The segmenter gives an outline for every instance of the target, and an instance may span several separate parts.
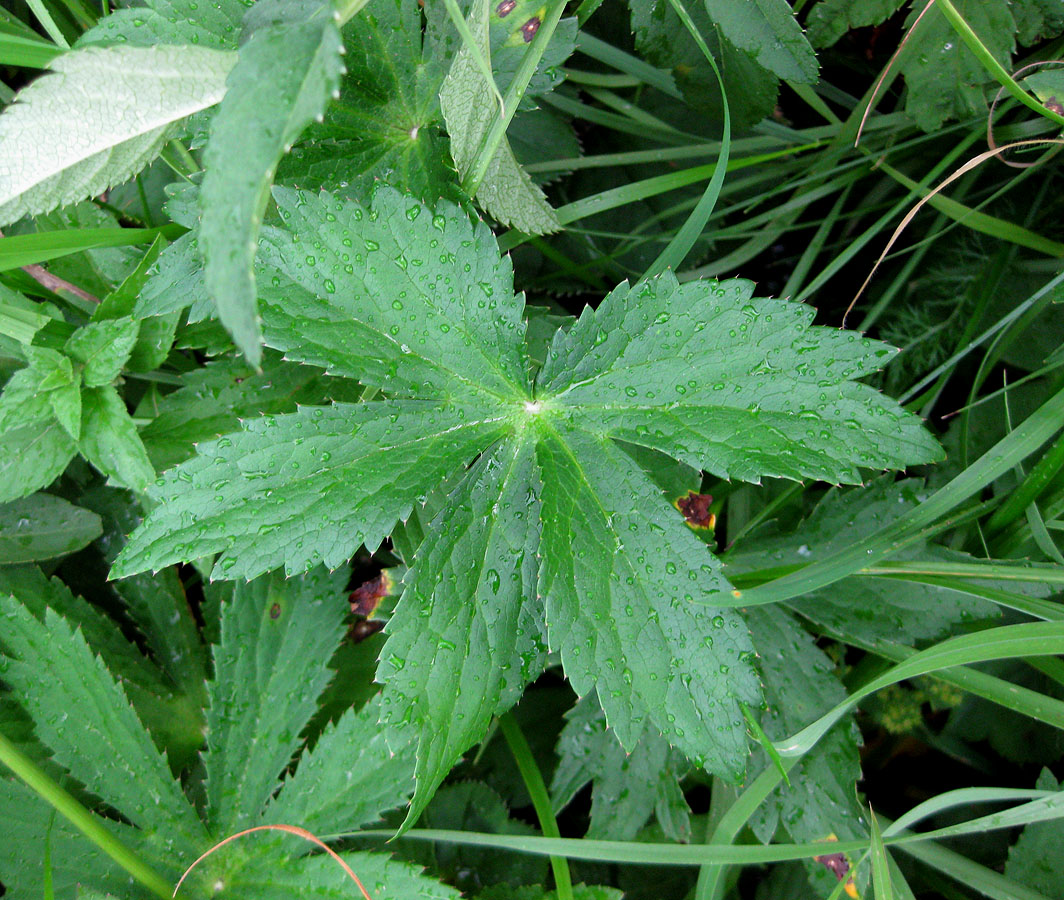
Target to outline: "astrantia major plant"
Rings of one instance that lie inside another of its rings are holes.
[[[798,304],[757,298],[746,281],[678,283],[672,273],[617,289],[551,340],[543,368],[534,371],[524,339],[523,298],[514,294],[510,264],[487,227],[446,202],[432,211],[411,197],[381,188],[369,208],[322,193],[276,189],[281,226],[265,229],[257,273],[265,341],[289,357],[359,381],[382,397],[357,404],[337,404],[249,421],[244,430],[199,446],[197,457],[168,472],[150,491],[157,503],[111,570],[114,578],[217,554],[213,577],[250,578],[283,566],[288,573],[343,565],[362,543],[372,550],[442,481],[461,473],[414,559],[381,656],[382,722],[416,728],[418,785],[408,820],[413,821],[461,754],[483,736],[492,717],[511,707],[556,651],[577,694],[596,693],[609,725],[629,749],[650,726],[705,770],[738,780],[748,753],[742,707],[762,703],[749,634],[719,563],[623,447],[646,447],[722,478],[756,481],[764,476],[857,483],[862,472],[932,461],[940,450],[917,418],[857,380],[888,361],[892,349],[853,333],[810,325],[814,310]]]

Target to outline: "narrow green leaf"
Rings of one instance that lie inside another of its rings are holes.
[[[890,865],[891,860],[887,851],[874,813],[870,813],[871,829],[871,841],[870,850],[871,854],[872,880],[875,900],[894,900],[894,892],[891,884]]]
[[[139,435],[122,399],[112,386],[85,389],[83,393],[83,409],[82,432],[78,447],[80,452],[113,483],[140,493],[155,479],[155,473]]]
[[[51,61],[63,51],[54,44],[41,40],[34,39],[12,34],[0,33],[0,64],[11,66],[21,66],[31,68],[46,68]]]
[[[593,312],[589,307],[567,333],[556,338],[536,385],[546,404],[574,417],[582,426],[632,443],[655,448],[719,477],[756,481],[764,475],[861,483],[860,467],[892,468],[939,459],[942,451],[918,421],[891,400],[852,379],[873,373],[895,353],[890,347],[849,332],[810,325],[815,310],[802,304],[752,298],[753,285],[743,280],[680,283],[668,271],[656,278],[616,288]]]
[[[160,46],[151,48],[118,47],[78,49],[57,57],[50,66],[54,73],[32,82],[0,116],[0,157],[7,162],[0,170],[0,225],[93,196],[128,179],[152,161],[172,134],[171,126],[188,115],[218,103],[225,90],[225,78],[235,59],[232,54],[204,48]]]
[[[125,693],[77,631],[50,609],[41,622],[12,597],[0,597],[0,614],[4,622],[2,643],[5,655],[0,663],[0,673],[33,718],[39,735],[65,767],[92,792],[117,809],[136,826],[163,832],[186,849],[192,849],[203,841],[202,828],[194,810],[171,775],[165,758],[159,753],[131,707]],[[46,667],[49,678],[39,677]]]
[[[475,52],[489,58],[488,0],[475,0],[469,19],[470,30],[479,43],[476,49],[462,45],[440,90],[440,104],[450,138],[452,155],[460,175],[465,178],[477,160],[482,143],[487,137],[498,109],[495,85],[487,82],[476,61]],[[504,135],[479,182],[471,189],[485,210],[502,223],[528,234],[543,234],[559,230],[560,224],[544,195],[516,160]]]
[[[389,636],[381,655],[377,678],[386,684],[381,706],[382,723],[397,725],[412,721],[418,733],[417,787],[407,819],[412,824],[461,754],[484,736],[492,717],[509,709],[546,664],[542,616],[525,598],[535,596],[539,519],[533,445],[529,432],[484,453],[452,494],[446,508],[433,520],[422,548],[407,575],[403,595],[387,629]]]
[[[406,517],[417,500],[497,438],[508,425],[504,417],[466,404],[442,409],[436,401],[399,400],[305,408],[292,415],[263,417],[248,423],[245,431],[198,446],[198,456],[165,474],[148,492],[163,504],[150,514],[113,565],[113,578],[221,552],[214,577],[250,577],[283,565],[290,572],[303,572],[320,562],[333,569],[347,560],[361,543],[375,549],[398,520]]]
[[[400,732],[379,726],[380,703],[373,699],[360,710],[350,710],[324,732],[312,751],[303,754],[294,775],[286,779],[280,792],[264,811],[263,821],[275,823],[297,823],[316,834],[327,834],[370,824],[380,818],[381,813],[404,804],[414,789],[414,744],[402,744]]]
[[[708,12],[715,25],[730,42],[753,57],[758,64],[771,71],[782,79],[811,84],[817,80],[818,70],[816,55],[796,19],[791,4],[784,0],[760,0],[739,4],[725,0],[704,0]]]
[[[739,616],[713,608],[713,596],[730,590],[718,563],[634,463],[608,440],[553,423],[543,423],[536,454],[542,482],[542,537],[540,583],[551,650],[560,652],[565,670],[579,696],[596,689],[609,726],[626,749],[632,750],[647,720],[695,763],[713,772],[739,779],[748,751],[739,703],[760,706],[760,687],[751,663],[754,654],[746,628]]]
[[[39,493],[0,506],[0,564],[21,563],[52,558],[74,552],[86,546],[102,532],[101,520],[93,513],[52,495]]]
[[[264,0],[250,9],[244,23],[248,39],[240,48],[238,61],[228,77],[225,97],[213,121],[204,160],[206,171],[200,197],[203,215],[199,241],[206,261],[205,273],[208,290],[217,304],[219,317],[250,362],[257,366],[261,359],[261,335],[257,312],[253,266],[258,234],[277,163],[308,123],[322,116],[342,74],[342,44],[331,0]]]
[[[215,676],[209,687],[210,702],[207,721],[207,749],[203,755],[209,820],[216,831],[225,834],[237,829],[241,823],[257,819],[276,787],[277,780],[300,743],[300,734],[315,711],[317,699],[332,674],[327,665],[343,634],[345,572],[330,574],[320,569],[289,581],[277,573],[237,587],[233,598],[222,606],[221,641],[214,649]]]
[[[98,248],[113,247],[150,243],[159,235],[176,238],[184,231],[180,227],[171,225],[158,228],[145,229],[108,227],[71,229],[10,236],[0,240],[0,272],[49,261],[56,258]]]

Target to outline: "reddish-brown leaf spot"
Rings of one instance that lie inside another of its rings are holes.
[[[505,18],[517,6],[517,0],[502,0],[496,8],[497,15],[501,18]]]
[[[542,21],[537,15],[528,20],[520,29],[525,43],[530,43],[536,35]]]
[[[378,576],[365,582],[349,595],[349,599],[352,613],[367,618],[373,615],[383,598],[389,595],[393,587],[392,578],[383,570]]]
[[[844,888],[847,895],[855,900],[858,896],[856,885],[851,874],[851,863],[846,854],[840,852],[815,856],[814,861],[824,866],[835,875],[839,881],[846,881]],[[825,841],[838,841],[834,834],[829,834]]]
[[[713,499],[711,495],[698,493],[691,491],[687,496],[677,499],[674,504],[684,516],[688,524],[696,530],[713,530],[717,517],[709,510]]]
[[[281,614],[281,605],[278,603],[274,603],[270,608],[269,615],[272,620],[275,620],[279,618]]]

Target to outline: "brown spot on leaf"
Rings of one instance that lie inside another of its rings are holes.
[[[851,864],[846,854],[841,852],[814,856],[814,861],[824,866],[835,875],[839,881],[846,881],[844,888],[847,895],[855,900],[858,896],[856,885],[851,874]],[[838,841],[837,836],[829,833],[825,841]]]
[[[496,8],[497,15],[501,18],[505,18],[517,6],[517,0],[502,0]]]
[[[686,497],[681,497],[675,501],[675,505],[684,516],[689,525],[696,530],[712,530],[716,521],[716,516],[709,510],[713,499],[711,495],[697,493],[691,490]]]
[[[270,608],[269,615],[272,620],[275,620],[279,618],[281,614],[281,605],[275,602]]]
[[[521,26],[520,30],[525,43],[530,43],[537,33],[541,23],[541,19],[537,16],[534,16]]]

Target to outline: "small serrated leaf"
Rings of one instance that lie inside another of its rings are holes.
[[[86,387],[97,387],[111,384],[121,372],[139,337],[140,322],[128,317],[89,322],[70,337],[63,348],[71,357],[82,364],[81,377]]]
[[[802,83],[813,83],[817,80],[818,66],[816,56],[795,17],[794,11],[787,0],[750,0],[744,3],[736,3],[731,0],[705,0],[705,6],[715,25],[726,38],[739,49],[750,54],[759,64],[781,78]]]
[[[141,493],[155,478],[155,473],[139,435],[122,399],[114,388],[109,386],[85,389],[82,395],[83,412],[82,431],[78,446],[79,451],[115,484]]]

